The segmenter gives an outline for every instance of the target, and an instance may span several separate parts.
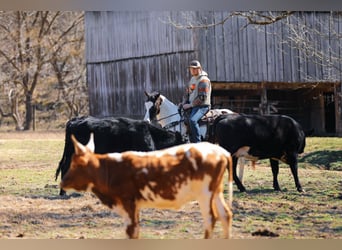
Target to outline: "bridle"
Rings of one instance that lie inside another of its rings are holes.
[[[184,116],[184,110],[182,107],[178,107],[178,111],[177,113],[174,109],[174,113],[166,115],[168,113],[164,114],[165,116],[158,119],[157,120],[157,116],[160,115],[160,107],[163,100],[159,94],[159,93],[152,95],[145,92],[146,96],[148,97],[147,101],[152,103],[152,106],[149,107],[149,112],[148,110],[149,116],[149,120],[154,123],[159,125],[163,124],[167,122],[168,121],[164,122],[163,121],[171,118],[171,121],[162,127],[163,128],[167,130],[174,130],[176,126],[179,126],[179,131],[182,135],[183,125],[181,123],[185,121]],[[170,117],[173,117],[177,115],[181,116],[179,117],[181,118],[176,121]]]
[[[156,116],[154,120],[154,121],[158,123],[159,123],[159,122],[174,116],[179,115],[180,115],[180,120],[172,122],[164,126],[163,128],[168,130],[174,127],[175,127],[185,120],[184,117],[184,112],[181,111],[184,111],[182,107],[181,106],[178,110],[178,112],[161,118],[160,119],[156,119]],[[180,127],[180,132],[181,130],[181,125]]]

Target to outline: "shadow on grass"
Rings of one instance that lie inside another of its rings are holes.
[[[163,220],[157,219],[141,219],[140,222],[140,226],[143,227],[159,228],[167,229],[172,227],[176,227],[174,226],[177,225],[177,221],[173,220],[167,220],[167,218],[165,219],[161,219]]]
[[[256,194],[267,194],[280,193],[283,191],[277,191],[272,188],[265,188],[261,189],[256,188],[254,189],[250,189],[246,191],[246,193],[251,195]],[[283,190],[286,191],[288,190]]]
[[[78,193],[70,193],[72,194],[67,194],[62,196],[58,194],[54,195],[48,194],[40,194],[24,195],[24,197],[34,199],[38,199],[55,200],[68,200],[72,198],[79,198],[83,197],[84,194]]]
[[[342,150],[330,151],[332,150],[324,150],[320,151],[316,151],[306,154],[297,161],[300,163],[305,163],[329,170],[333,170],[342,171]]]
[[[333,229],[331,229],[337,233],[341,234],[342,232],[342,226],[339,226]]]

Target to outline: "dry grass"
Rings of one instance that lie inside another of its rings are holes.
[[[74,193],[65,198],[58,197],[58,182],[54,181],[55,170],[62,154],[64,139],[64,132],[52,132],[0,134],[0,238],[36,238],[41,239],[72,238],[103,239],[124,238],[124,226],[121,219],[107,208],[101,204],[97,198],[90,194],[80,194]],[[249,192],[240,194],[235,188],[233,207],[234,216],[233,227],[233,239],[250,239],[264,237],[269,238],[274,237],[286,239],[317,239],[321,238],[342,239],[342,218],[341,214],[342,184],[342,172],[322,170],[308,162],[300,162],[305,168],[299,168],[299,177],[306,192],[302,195],[296,191],[291,173],[288,167],[280,168],[279,182],[284,192],[274,192],[272,188],[272,175],[269,167],[259,164],[256,171],[246,169],[245,182],[246,187]],[[180,211],[145,209],[141,211],[141,237],[147,239],[184,239],[203,238],[202,221],[197,203],[193,202],[186,205]],[[308,140],[308,147],[311,153],[325,149],[324,144],[329,144],[328,139],[320,140],[316,139]],[[219,222],[215,229],[215,238],[219,238],[221,230]],[[335,148],[342,144],[342,139],[335,143]],[[311,143],[319,144],[318,148]]]

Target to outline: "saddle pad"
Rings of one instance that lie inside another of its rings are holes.
[[[208,111],[201,119],[202,122],[212,123],[217,117],[221,115],[228,114],[228,112],[224,110],[216,109],[212,109]]]

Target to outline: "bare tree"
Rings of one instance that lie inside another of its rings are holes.
[[[50,65],[54,62],[56,64],[60,56],[52,60],[52,56],[59,55],[61,51],[67,50],[70,43],[66,41],[76,38],[74,36],[68,37],[80,24],[83,24],[83,13],[39,11],[0,12],[0,41],[1,81],[2,91],[14,91],[18,98],[10,100],[12,107],[16,102],[19,107],[16,109],[10,109],[10,112],[17,112],[11,117],[25,117],[25,119],[15,119],[17,129],[30,129],[31,127],[35,94],[38,85],[47,84],[47,80],[51,75]]]
[[[243,11],[245,12],[237,11],[231,12],[224,16],[223,16],[221,20],[217,20],[214,22],[208,22],[206,18],[201,15],[201,13],[197,13],[192,11],[186,11],[181,13],[180,19],[178,15],[176,21],[172,16],[168,16],[164,22],[172,25],[177,28],[182,29],[207,29],[219,25],[223,25],[232,18],[236,17],[240,17],[244,18],[248,20],[247,25],[241,28],[245,28],[248,25],[266,25],[271,24],[286,18],[290,16],[296,12],[292,11],[288,11],[274,12],[269,11],[265,12],[255,11]]]
[[[88,108],[88,99],[86,82],[85,77],[85,62],[83,54],[84,54],[84,25],[78,25],[84,20],[84,15],[82,14],[71,23],[66,23],[67,31],[61,31],[61,30],[54,35],[49,37],[49,42],[54,49],[51,54],[50,64],[57,80],[59,93],[55,102],[56,105],[66,106],[67,112],[67,117],[77,116]],[[64,110],[64,107],[56,110],[59,111]],[[66,51],[65,47],[69,47]]]
[[[20,114],[19,107],[19,99],[18,95],[15,90],[16,89],[10,89],[8,92],[8,102],[9,112],[5,112],[0,105],[0,112],[1,118],[6,117],[12,117],[15,122],[16,126],[16,130],[23,130],[22,123],[23,125],[23,120]]]
[[[312,13],[312,19],[315,21],[307,22],[304,15],[295,15],[290,19],[282,21],[287,25],[289,31],[289,35],[287,38],[283,38],[283,43],[290,47],[298,49],[302,55],[320,68],[325,69],[322,73],[323,77],[318,78],[314,75],[308,75],[306,80],[318,82],[323,81],[340,81],[342,72],[341,69],[342,58],[340,55],[340,51],[342,51],[342,45],[340,42],[342,38],[342,34],[339,30],[339,20],[341,13],[336,12],[327,13],[326,18],[322,19],[322,16]]]

